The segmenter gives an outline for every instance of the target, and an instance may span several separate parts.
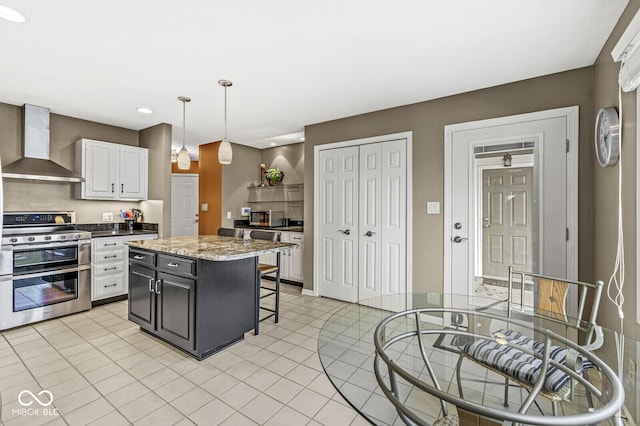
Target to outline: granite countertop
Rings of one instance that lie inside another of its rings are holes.
[[[264,227],[245,225],[247,226],[237,226],[237,228],[249,229],[251,230],[255,229],[260,230],[271,230],[275,231],[296,232],[304,232],[304,227],[302,226],[277,227]]]
[[[126,242],[130,247],[200,259],[216,261],[230,261],[283,251],[288,251],[300,245],[294,243],[276,242],[252,239],[246,245],[241,238],[225,237],[214,235],[200,235],[198,236],[184,236],[165,239]]]
[[[109,237],[126,236],[152,234],[158,234],[158,224],[154,223],[140,222],[133,222],[133,232],[129,228],[129,224],[122,222],[115,222],[113,223],[94,223],[76,224],[75,229],[91,232],[91,238]]]

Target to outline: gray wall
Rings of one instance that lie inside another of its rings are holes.
[[[4,210],[76,210],[78,223],[102,222],[102,212],[114,212],[114,218],[118,217],[119,210],[138,207],[139,202],[94,201],[76,200],[73,193],[73,184],[60,183],[31,182],[5,179],[3,183],[4,193]],[[69,169],[73,169],[75,160],[74,143],[81,138],[87,138],[130,145],[138,146],[138,132],[136,131],[60,115],[51,113],[50,126],[50,153],[51,159]],[[22,107],[0,103],[0,155],[3,166],[13,162],[22,156]]]
[[[282,146],[264,149],[261,152],[261,163],[265,164],[266,168],[279,168],[284,174],[283,184],[299,184],[304,183],[304,171],[305,167],[304,150],[304,143],[296,143]],[[282,204],[282,207],[271,205],[266,205],[260,206],[266,208],[281,209],[285,211],[285,216],[295,220],[304,220],[304,204],[294,203],[288,204]],[[277,188],[276,191],[281,191]]]
[[[636,206],[637,189],[636,184],[636,154],[637,146],[636,91],[622,94],[623,124],[623,135],[621,161],[623,174],[623,219],[625,242],[625,264],[626,268],[625,289],[625,334],[640,340],[640,327],[636,321],[638,287],[636,257],[637,253]],[[593,149],[589,152],[593,170],[594,222],[594,276],[604,281],[606,285],[613,271],[616,253],[617,235],[617,209],[618,167],[602,168],[596,165]],[[640,7],[640,0],[631,0],[629,4],[598,58],[594,67],[594,98],[593,107],[589,115],[590,125],[594,126],[594,116],[601,107],[618,106],[618,92],[617,79],[620,64],[613,63],[610,53],[624,30]],[[619,329],[619,321],[616,307],[604,296],[598,321],[608,328]]]
[[[261,152],[257,149],[237,144],[233,144],[233,160],[231,165],[222,165],[222,227],[233,228],[233,219],[227,219],[227,212],[231,212],[233,218],[241,218],[241,208],[247,206],[248,192],[247,187],[260,182],[260,174]],[[203,185],[204,181],[198,184]]]
[[[149,166],[148,173],[149,190],[148,201],[140,203],[145,216],[143,220],[159,224],[159,237],[170,236],[171,230],[171,154],[172,126],[164,123],[140,131],[139,136],[140,147],[148,148],[148,162]]]
[[[413,287],[415,291],[443,291],[443,215],[426,215],[426,201],[443,201],[444,169],[443,133],[444,125],[576,105],[580,106],[579,199],[579,236],[580,240],[579,261],[579,277],[590,281],[593,277],[592,159],[592,92],[593,68],[589,67],[439,99],[312,125],[305,126],[305,168],[304,173],[305,195],[305,223],[304,288],[311,289],[313,285],[313,180],[314,146],[328,143],[407,131],[413,131]]]

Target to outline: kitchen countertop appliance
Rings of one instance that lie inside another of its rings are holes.
[[[0,331],[5,329],[90,309],[91,283],[91,232],[75,230],[75,212],[4,212],[0,256]]]
[[[255,210],[250,212],[250,226],[269,227],[277,227],[284,226],[285,222],[284,211],[274,210]]]

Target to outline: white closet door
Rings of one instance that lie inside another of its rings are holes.
[[[324,150],[319,153],[320,181],[320,196],[321,204],[316,207],[319,217],[319,234],[321,252],[319,257],[319,291],[321,295],[351,302],[358,301],[357,272],[358,228],[358,146],[336,149]]]
[[[382,143],[381,214],[381,246],[382,250],[381,257],[381,295],[390,294],[405,293],[407,284],[406,258],[407,220],[407,167],[406,140],[397,140]]]
[[[370,298],[381,294],[381,290],[382,218],[382,143],[377,143],[360,146],[360,174],[359,227],[360,231],[359,240],[359,289],[358,300]]]

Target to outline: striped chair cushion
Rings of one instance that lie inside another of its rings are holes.
[[[461,350],[470,357],[510,376],[533,386],[540,373],[542,360],[513,347],[490,340],[479,339],[465,345]],[[499,337],[510,343],[530,349],[540,354],[544,352],[544,343],[529,338],[514,330],[501,329],[494,333],[494,337]],[[543,389],[552,392],[558,392],[570,382],[570,376],[559,369],[550,365],[547,370],[547,374]],[[565,365],[568,349],[552,345],[550,352],[550,358],[560,364]],[[587,359],[583,359],[583,370],[590,368],[594,365]]]

